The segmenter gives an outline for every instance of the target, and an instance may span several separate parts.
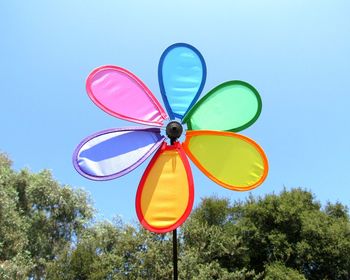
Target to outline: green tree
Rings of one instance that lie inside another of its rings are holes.
[[[333,204],[328,203],[324,209],[309,191],[298,189],[290,191],[284,191],[279,195],[272,194],[257,198],[251,197],[245,202],[228,203],[227,199],[209,198],[203,200],[201,204],[193,213],[183,229],[183,237],[185,246],[189,246],[187,250],[191,250],[197,254],[197,263],[208,264],[216,261],[221,269],[225,269],[229,272],[235,272],[245,270],[255,276],[246,276],[242,279],[250,279],[262,277],[266,279],[286,279],[288,278],[276,278],[281,274],[290,275],[290,279],[326,279],[350,279],[350,261],[348,257],[350,253],[350,224],[347,208],[339,203]]]
[[[276,262],[277,263],[272,263],[267,265],[265,269],[265,273],[264,278],[266,280],[279,280],[283,279],[284,280],[304,280],[306,279],[303,274],[300,273],[296,270],[286,267],[284,264]]]
[[[25,279],[29,276],[35,279],[41,279],[45,276],[47,264],[56,259],[62,248],[71,246],[73,240],[78,238],[92,217],[93,211],[89,200],[86,194],[80,190],[74,190],[68,186],[62,186],[52,178],[51,172],[45,170],[37,174],[32,173],[26,169],[16,173],[11,166],[11,162],[6,155],[0,153],[0,274],[3,279]]]
[[[125,225],[120,221],[112,223],[106,222],[101,222],[86,230],[76,247],[72,252],[66,251],[62,254],[59,261],[50,264],[48,271],[48,278],[53,280],[64,279],[94,280],[105,279],[171,279],[172,271],[171,261],[172,259],[172,244],[166,235],[159,235],[153,234],[141,228],[137,228],[130,225]]]
[[[18,194],[13,186],[15,182],[15,175],[11,168],[11,162],[6,155],[0,153],[0,279],[24,279],[29,272],[32,265],[29,253],[26,249],[29,243],[28,236],[24,233],[28,230],[28,225],[23,218],[21,213],[18,208]]]
[[[12,169],[10,160],[5,155],[0,155],[0,279],[28,279],[73,280],[172,279],[172,234],[157,235],[149,232],[138,226],[125,224],[120,220],[92,223],[93,211],[89,199],[84,192],[57,183],[47,170],[34,175],[27,170],[17,172]],[[327,279],[341,280],[350,279],[350,224],[347,207],[339,203],[327,203],[323,208],[310,192],[300,189],[294,189],[289,191],[257,197],[250,196],[246,201],[234,201],[212,197],[203,199],[187,221],[179,230],[179,279],[206,280],[211,279],[253,280],[268,279],[299,280],[306,279],[316,280]]]
[[[179,271],[180,279],[193,279],[197,280],[212,279],[296,279],[349,279],[350,268],[348,256],[350,247],[349,219],[346,207],[338,203],[334,204],[329,203],[322,209],[311,193],[300,189],[285,191],[278,195],[274,194],[256,198],[252,196],[245,202],[231,202],[227,199],[207,198],[196,208],[180,231],[179,240]],[[156,235],[134,226],[124,225],[120,222],[113,224],[104,222],[95,225],[86,230],[75,249],[65,252],[58,261],[52,263],[49,271],[50,279],[171,279],[172,271],[172,244],[171,235]]]

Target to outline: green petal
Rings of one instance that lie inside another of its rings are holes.
[[[186,123],[189,130],[212,130],[231,131],[235,132],[240,131],[248,127],[254,123],[260,115],[262,104],[259,94],[255,88],[246,82],[240,81],[228,81],[214,88],[193,107],[184,118],[183,123]]]

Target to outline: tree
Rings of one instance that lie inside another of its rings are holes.
[[[296,270],[287,267],[283,264],[278,262],[274,263],[271,263],[265,267],[264,279],[267,280],[281,280],[279,279],[288,280],[304,280],[306,279],[303,274],[300,273]]]
[[[153,234],[143,229],[124,224],[120,221],[112,223],[108,222],[101,222],[86,230],[76,247],[72,252],[64,251],[58,261],[50,264],[48,271],[48,278],[53,280],[64,279],[94,280],[105,279],[171,279],[172,271],[171,261],[172,259],[172,244],[166,235],[159,235]]]
[[[47,264],[56,259],[62,248],[69,247],[79,236],[85,228],[92,217],[93,211],[86,193],[80,190],[74,190],[68,186],[62,186],[52,178],[51,173],[47,169],[35,175],[26,169],[16,173],[11,166],[11,162],[6,155],[0,153],[0,273],[1,279],[25,279],[29,276],[35,279],[41,279],[45,276]]]
[[[261,274],[266,279],[282,279],[275,275],[292,275],[289,279],[298,279],[296,275],[302,279],[350,279],[350,261],[348,257],[350,253],[350,224],[347,208],[339,203],[333,204],[328,203],[326,207],[322,209],[311,193],[301,189],[295,189],[291,191],[284,190],[280,195],[272,194],[257,198],[251,197],[245,202],[235,202],[231,205],[226,199],[210,198],[204,199],[201,204],[193,213],[183,229],[184,244],[196,252],[201,263],[218,262],[220,268],[232,272],[246,269],[250,272],[254,272],[256,277]]]
[[[288,279],[292,280],[305,279],[349,279],[350,267],[348,256],[350,247],[349,219],[346,206],[328,203],[323,209],[311,193],[300,189],[284,191],[279,195],[272,194],[257,198],[251,197],[245,202],[231,202],[227,199],[211,198],[204,199],[181,229],[179,239],[179,279],[193,279],[197,280],[212,279],[271,279]],[[114,224],[102,222],[87,229],[77,246],[72,252],[67,251],[58,261],[52,263],[49,271],[50,279],[171,279],[172,269],[171,235],[155,235],[135,226],[125,225],[120,221]],[[72,274],[63,273],[65,267]]]
[[[11,168],[11,162],[6,155],[0,153],[0,279],[25,279],[25,277],[29,272],[32,264],[29,254],[26,250],[29,242],[27,235],[23,233],[28,230],[28,225],[22,217],[20,212],[18,210],[18,196],[14,186],[13,188],[15,175]]]
[[[172,234],[159,235],[148,232],[139,226],[124,224],[120,219],[113,222],[102,221],[92,224],[93,212],[90,201],[85,193],[57,183],[48,170],[35,174],[27,170],[16,172],[11,167],[11,162],[5,155],[0,155],[0,279],[29,279],[73,280],[172,279]],[[350,221],[347,207],[339,203],[327,203],[323,208],[310,192],[300,189],[294,189],[290,191],[285,190],[279,194],[271,194],[260,197],[251,196],[245,201],[233,201],[212,197],[203,199],[179,231],[179,278],[199,280],[213,279],[254,280],[266,279],[271,280],[333,279],[337,280],[350,279]]]

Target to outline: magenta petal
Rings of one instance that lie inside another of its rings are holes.
[[[116,117],[130,121],[147,125],[162,126],[164,120],[168,118],[167,114],[149,89],[143,83],[143,82],[130,72],[120,67],[114,66],[101,66],[91,72],[86,81],[86,89],[89,96],[96,105],[108,113]]]

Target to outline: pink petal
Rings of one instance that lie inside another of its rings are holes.
[[[168,118],[168,117],[164,110],[153,94],[143,83],[143,82],[130,72],[120,67],[107,65],[97,68],[91,72],[86,81],[86,89],[89,96],[96,105],[106,112],[116,117],[130,121],[147,125],[162,126],[164,120]]]

